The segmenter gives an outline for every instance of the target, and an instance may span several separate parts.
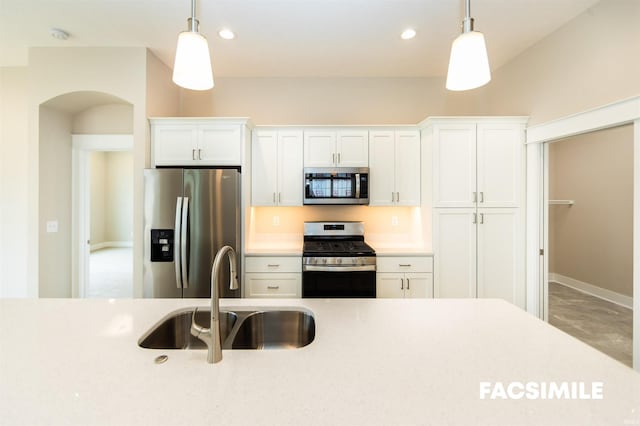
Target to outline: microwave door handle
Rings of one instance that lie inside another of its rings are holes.
[[[360,173],[356,173],[355,176],[355,198],[358,199],[360,198]]]
[[[180,243],[181,227],[181,221],[182,205],[183,201],[182,197],[177,197],[176,205],[175,220],[174,243],[175,268],[176,284],[177,288],[182,288],[181,269],[181,255],[180,257],[181,250],[176,250],[175,248],[179,247]]]

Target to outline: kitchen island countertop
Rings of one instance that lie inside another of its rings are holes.
[[[222,306],[304,306],[315,313],[316,340],[305,348],[285,350],[224,350],[221,364],[207,364],[205,350],[153,350],[137,347],[138,338],[170,311],[189,306],[208,306],[208,300],[145,299],[99,300],[30,299],[24,300],[0,300],[0,424],[5,425],[346,425],[482,425],[584,425],[640,424],[640,374],[505,302],[497,300],[313,299],[265,300],[248,299],[222,300]],[[583,382],[590,391],[592,383],[602,383],[602,400],[480,398],[481,382],[503,383]],[[165,364],[154,364],[154,357],[166,353],[169,358]]]

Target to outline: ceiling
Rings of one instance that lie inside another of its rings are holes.
[[[463,11],[463,0],[197,0],[200,31],[209,39],[215,77],[420,77],[443,76],[446,72],[451,41],[459,34]],[[23,66],[27,64],[27,49],[33,46],[146,46],[168,66],[172,67],[178,31],[186,30],[191,0],[0,0],[0,66]],[[492,69],[496,69],[595,4],[599,0],[472,0],[471,7],[477,30],[485,34]],[[236,39],[229,41],[218,38],[217,30],[227,26],[237,33]],[[63,29],[71,35],[65,42],[49,35],[52,26]],[[411,40],[401,40],[399,34],[407,27],[416,28],[417,36]]]

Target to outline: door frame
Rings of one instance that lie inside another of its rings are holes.
[[[90,247],[87,243],[90,239],[90,181],[89,158],[91,152],[102,151],[133,151],[134,139],[132,134],[72,134],[72,260],[72,298],[85,298],[89,271],[89,259]]]
[[[526,140],[527,156],[527,291],[527,311],[543,319],[548,320],[548,262],[547,258],[548,248],[548,166],[546,161],[549,142],[582,134],[630,124],[634,126],[634,194],[633,239],[633,368],[640,372],[640,95],[552,121],[528,127]]]

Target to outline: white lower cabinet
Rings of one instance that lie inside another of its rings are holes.
[[[477,209],[455,208],[435,208],[434,213],[434,238],[433,243],[435,254],[435,297],[444,298],[501,298],[522,307],[524,303],[524,265],[523,244],[520,231],[521,227],[520,208],[491,208]]]
[[[416,256],[404,257],[377,255],[376,292],[378,298],[433,298],[433,262],[431,257],[425,256]]]
[[[245,297],[260,298],[297,298],[301,297],[301,270],[302,266],[301,257],[292,257],[247,256],[245,260]]]

